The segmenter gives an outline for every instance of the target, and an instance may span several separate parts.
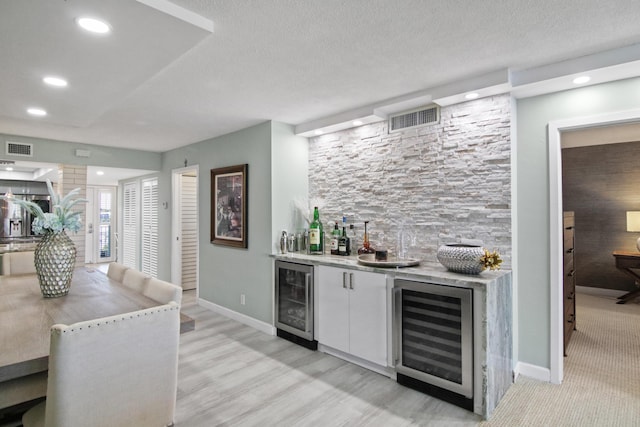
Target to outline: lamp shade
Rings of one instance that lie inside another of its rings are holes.
[[[640,211],[628,211],[626,212],[627,218],[627,231],[630,232],[640,232]]]

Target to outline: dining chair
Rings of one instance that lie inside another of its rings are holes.
[[[169,304],[118,315],[67,325],[54,325],[51,330],[48,383],[46,400],[25,413],[22,420],[24,427],[54,427],[171,426],[174,422],[177,386],[178,352],[180,324],[179,307],[174,301]]]
[[[123,285],[137,292],[142,294],[146,285],[147,280],[151,277],[133,268],[128,268],[124,273],[122,281]]]
[[[130,268],[118,262],[112,262],[108,264],[107,276],[112,279],[116,281],[122,283],[125,271]]]
[[[181,304],[182,294],[182,288],[171,283],[155,278],[151,278],[147,280],[143,293],[144,295],[162,304],[166,304],[172,301],[176,302],[177,304]]]
[[[19,252],[7,252],[2,255],[2,275],[36,274],[34,258],[34,251],[21,251]]]

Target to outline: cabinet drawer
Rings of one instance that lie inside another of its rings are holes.
[[[572,302],[575,297],[575,283],[573,282],[569,283],[565,282],[564,287],[564,293],[563,291],[565,302],[565,306],[570,301]]]
[[[573,229],[573,228],[575,224],[575,215],[571,212],[567,212],[563,214],[563,226],[565,230],[568,229]]]
[[[575,248],[574,247],[574,237],[573,232],[569,233],[565,232],[563,238],[563,249],[566,254],[568,250]]]

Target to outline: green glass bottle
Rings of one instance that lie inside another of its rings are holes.
[[[324,238],[323,227],[321,222],[319,218],[319,212],[318,207],[314,207],[314,217],[309,227],[309,252],[312,254],[323,254],[324,250],[324,246],[323,242]]]

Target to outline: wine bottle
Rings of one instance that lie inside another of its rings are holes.
[[[322,224],[319,218],[319,212],[318,207],[314,207],[314,217],[309,227],[309,244],[310,248],[309,252],[312,254],[323,254],[324,247],[323,236],[323,229]]]
[[[335,221],[331,237],[331,242],[330,253],[333,255],[338,255],[338,247],[340,235],[340,231],[338,227],[338,223],[336,222]]]
[[[338,244],[338,255],[345,256],[351,255],[350,254],[350,240],[346,232],[346,227],[343,227],[342,235],[339,239]]]

